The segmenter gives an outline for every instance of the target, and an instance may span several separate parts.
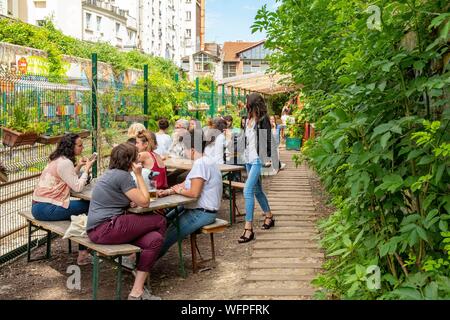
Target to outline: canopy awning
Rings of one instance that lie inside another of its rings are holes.
[[[281,75],[277,73],[254,73],[252,74],[242,75],[233,77],[225,78],[218,82],[220,85],[224,85],[228,87],[239,88],[242,90],[257,92],[268,95],[273,95],[278,93],[289,92],[297,90],[301,87],[292,85],[291,76]]]

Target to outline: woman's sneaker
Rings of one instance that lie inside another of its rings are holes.
[[[148,289],[144,287],[144,291],[139,297],[135,297],[130,295],[128,296],[128,300],[162,300],[161,297],[156,296],[151,294],[149,290]]]

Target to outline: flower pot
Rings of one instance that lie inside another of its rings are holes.
[[[144,122],[146,120],[146,116],[142,115],[131,115],[129,116],[124,116],[124,120],[122,121],[133,122]]]
[[[291,138],[287,137],[286,140],[286,150],[295,150],[300,151],[301,145],[301,139],[299,138]]]
[[[56,144],[62,139],[63,135],[53,136],[44,135],[40,135],[37,140],[38,143],[49,145],[50,144]]]
[[[13,147],[25,145],[33,145],[36,141],[39,135],[33,132],[24,133],[18,132],[12,129],[3,127],[3,139],[2,141],[5,146]]]

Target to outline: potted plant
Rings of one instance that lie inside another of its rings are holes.
[[[43,144],[55,144],[59,142],[61,140],[65,133],[65,128],[60,124],[62,123],[54,123],[50,125],[50,130],[47,131],[46,134],[43,134],[38,137],[37,142]]]
[[[88,127],[89,119],[86,115],[81,115],[83,116],[80,116],[76,119],[71,119],[69,123],[69,132],[64,132],[67,133],[74,133],[79,135],[82,139],[86,138],[90,136],[90,131],[86,129],[82,129],[84,126],[84,128]]]
[[[19,99],[17,103],[12,107],[11,114],[7,117],[6,126],[3,127],[3,137],[2,141],[5,146],[14,147],[25,145],[31,145],[35,143],[38,138],[38,136],[46,131],[48,124],[45,122],[39,122],[37,114],[37,105],[31,106],[30,107],[28,99]]]
[[[286,150],[300,150],[302,141],[302,138],[304,134],[304,125],[300,123],[294,123],[296,122],[288,124],[286,131],[287,132],[286,141]]]
[[[125,116],[123,115],[115,115],[114,120],[118,122],[126,121],[125,120]]]

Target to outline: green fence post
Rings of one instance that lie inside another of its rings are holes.
[[[91,107],[92,111],[91,116],[92,114],[91,121],[93,130],[92,135],[92,152],[97,152],[97,133],[98,135],[97,126],[97,84],[98,80],[97,73],[97,53],[93,53],[92,56],[92,103]],[[93,178],[97,178],[97,164],[100,160],[100,157],[98,157],[92,168],[92,174]]]
[[[175,73],[175,78],[174,79],[177,84],[179,81],[179,74],[177,73]]]
[[[238,88],[238,101],[242,100],[241,99],[241,88]]]
[[[226,113],[226,105],[225,90],[225,86],[226,85],[222,84],[222,104],[224,108],[223,108]]]
[[[38,122],[41,122],[41,98],[39,93],[37,93],[37,100],[38,112],[38,116],[37,114],[38,118]],[[44,134],[46,134],[45,132]]]
[[[199,96],[199,78],[197,77],[195,81],[195,94],[197,107],[198,109],[200,97]],[[199,113],[197,109],[196,114],[196,119],[199,120]]]
[[[234,104],[235,103],[234,94],[234,87],[231,87],[231,103]]]
[[[214,116],[215,112],[215,103],[214,99],[215,91],[215,84],[213,80],[211,83],[211,96],[210,113],[210,117],[212,118]]]
[[[144,115],[147,116],[148,116],[148,86],[149,88],[148,74],[149,68],[148,70],[148,65],[144,65],[144,96],[143,107]],[[146,120],[144,121],[144,125],[148,130],[148,119],[146,116]]]
[[[2,124],[5,126],[6,126],[7,118],[7,97],[6,92],[3,92],[2,108],[3,112],[2,114],[3,122]]]

